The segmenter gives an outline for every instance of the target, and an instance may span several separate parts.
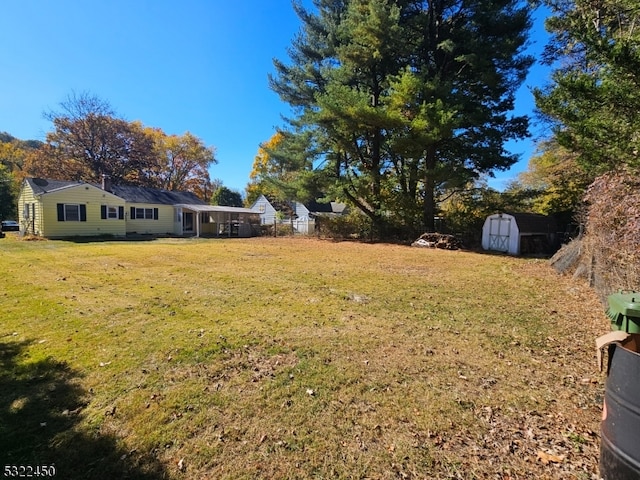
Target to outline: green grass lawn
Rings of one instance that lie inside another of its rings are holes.
[[[4,465],[54,465],[58,479],[385,478],[470,479],[563,478],[589,479],[596,472],[604,375],[596,368],[594,338],[609,329],[602,307],[588,287],[555,274],[543,260],[414,248],[382,244],[335,243],[308,239],[167,239],[144,242],[104,242],[24,241],[12,235],[0,241],[0,459]]]

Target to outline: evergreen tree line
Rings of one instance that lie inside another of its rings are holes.
[[[301,199],[323,197],[347,201],[369,218],[379,236],[400,231],[406,237],[434,229],[439,218],[451,232],[478,232],[486,215],[500,211],[529,211],[558,216],[566,223],[588,219],[585,192],[598,176],[608,172],[638,172],[638,75],[640,71],[638,16],[639,6],[635,0],[509,2],[444,0],[440,1],[316,0],[313,12],[296,6],[303,27],[291,47],[288,61],[275,60],[276,72],[270,79],[272,87],[292,108],[292,118],[258,152],[248,188],[248,198],[266,190],[274,197]],[[542,5],[551,13],[545,23],[551,38],[541,61],[554,67],[551,83],[533,91],[537,108],[535,121],[549,128],[527,170],[502,193],[488,187],[487,180],[496,170],[507,169],[518,159],[504,150],[505,141],[528,136],[528,118],[511,116],[514,95],[533,60],[524,54],[533,10]]]
[[[369,219],[375,236],[408,236],[434,230],[441,203],[448,195],[497,170],[509,168],[519,159],[504,148],[505,142],[528,136],[528,117],[512,115],[515,94],[533,61],[525,52],[531,11],[527,5],[513,0],[446,0],[430,1],[352,0],[348,1],[316,0],[312,11],[295,4],[302,27],[290,49],[288,61],[276,60],[271,86],[294,112],[274,138],[263,146],[269,161],[257,157],[250,188],[267,188],[296,199],[322,196],[347,202]]]

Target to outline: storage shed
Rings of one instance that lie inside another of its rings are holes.
[[[503,252],[514,255],[529,254],[553,253],[556,245],[556,223],[554,219],[545,215],[529,213],[497,213],[487,217],[484,224],[482,234],[482,246],[484,250]]]

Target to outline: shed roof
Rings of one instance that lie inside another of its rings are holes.
[[[540,214],[530,213],[509,213],[509,215],[513,216],[517,223],[520,233],[550,233],[556,231],[556,223],[554,218]]]

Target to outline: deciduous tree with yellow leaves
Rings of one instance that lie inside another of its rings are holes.
[[[293,200],[305,203],[323,196],[325,191],[325,177],[320,170],[315,169],[312,160],[315,155],[309,151],[313,148],[310,135],[304,132],[296,134],[283,130],[274,134],[268,141],[261,145],[255,158],[253,168],[250,174],[250,182],[247,188],[247,203],[251,204],[261,194],[265,195],[280,201],[289,201]]]
[[[167,135],[162,130],[146,128],[146,132],[153,138],[157,162],[151,175],[152,182],[156,187],[168,190],[180,190],[193,192],[205,201],[209,201],[213,192],[213,187],[209,173],[209,167],[217,163],[214,147],[206,146],[203,141],[189,132],[179,135]]]

